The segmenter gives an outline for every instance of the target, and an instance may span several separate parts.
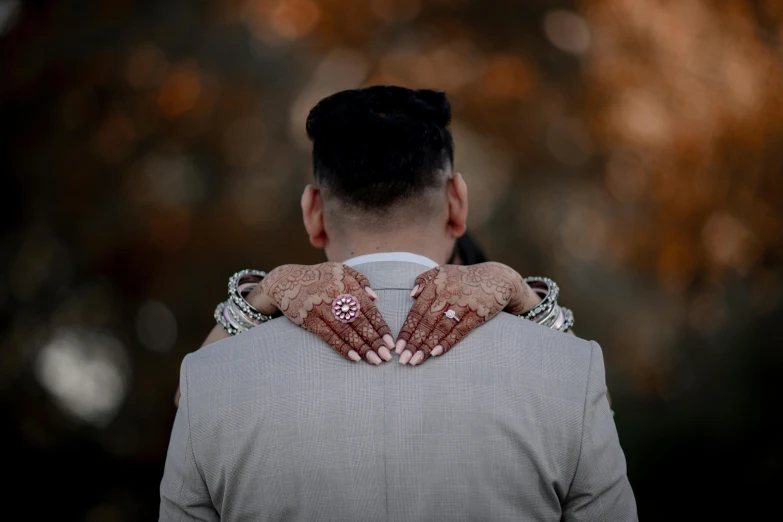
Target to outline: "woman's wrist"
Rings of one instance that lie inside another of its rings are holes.
[[[530,311],[540,303],[542,299],[528,284],[526,280],[520,275],[521,282],[520,283],[520,292],[523,305],[520,314]]]

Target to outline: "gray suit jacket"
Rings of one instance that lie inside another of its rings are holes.
[[[187,355],[181,367],[181,401],[172,432],[161,488],[160,520],[313,520],[324,521],[559,520],[636,521],[636,506],[607,398],[601,347],[503,313],[477,329],[449,352],[418,367],[403,366],[394,361],[377,367],[345,360],[314,335],[281,318]],[[416,276],[427,268],[414,263],[380,262],[355,267],[368,276],[380,298],[377,305],[394,333],[398,332],[413,301],[408,297]]]

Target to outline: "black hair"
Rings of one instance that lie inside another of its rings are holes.
[[[394,86],[374,86],[368,88],[342,91],[323,99],[310,111],[306,125],[307,133],[313,144],[313,164],[316,181],[326,187],[339,199],[363,210],[382,209],[419,193],[424,189],[437,186],[441,181],[439,173],[453,164],[453,139],[448,127],[451,117],[450,105],[444,92],[433,90],[417,90]]]

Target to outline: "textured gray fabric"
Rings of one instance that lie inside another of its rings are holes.
[[[470,335],[448,353],[418,367],[402,366],[395,361],[378,366],[346,361],[315,336],[280,318],[186,356],[181,368],[181,404],[175,420],[161,488],[160,521],[222,520],[417,521],[463,520],[612,521],[636,520],[636,503],[626,475],[625,462],[607,400],[602,353],[598,345],[502,313]],[[408,297],[416,276],[427,269],[414,263],[380,262],[356,267],[367,275],[380,298],[377,304],[396,336],[413,301]]]

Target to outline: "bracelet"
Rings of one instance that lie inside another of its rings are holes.
[[[541,297],[542,301],[529,311],[518,316],[546,327],[563,332],[567,332],[574,326],[574,318],[573,313],[570,309],[559,306],[557,300],[559,296],[559,286],[552,280],[545,277],[528,277],[524,280],[530,287],[535,292]]]
[[[236,335],[273,318],[261,313],[246,300],[246,296],[266,277],[266,272],[256,270],[246,269],[237,272],[230,277],[228,283],[228,300],[219,303],[216,307],[213,315],[217,323],[221,325],[230,335]]]
[[[535,322],[542,325],[550,328],[554,328],[554,325],[557,321],[561,312],[559,305],[555,302],[552,306],[550,311],[545,317],[541,318],[536,318]]]
[[[569,309],[564,307],[562,308],[564,316],[564,323],[560,331],[567,332],[573,328],[574,324],[574,313]]]
[[[261,313],[252,306],[245,298],[251,286],[246,283],[260,283],[267,274],[263,271],[249,269],[245,269],[237,272],[229,278],[228,287],[228,293],[230,300],[240,308],[245,315],[258,324],[272,319],[272,317]]]
[[[226,309],[228,313],[233,320],[232,322],[237,323],[244,331],[258,325],[260,322],[255,321],[246,315],[244,311],[232,300],[230,299],[226,301],[227,304]]]
[[[524,280],[531,288],[542,297],[542,301],[531,310],[520,315],[522,318],[534,321],[541,316],[550,312],[556,303],[559,295],[559,288],[553,280],[545,277],[529,277]]]
[[[220,302],[216,307],[213,316],[217,323],[221,325],[230,335],[235,335],[241,331],[230,323],[229,319],[226,318],[225,314],[226,302]]]

